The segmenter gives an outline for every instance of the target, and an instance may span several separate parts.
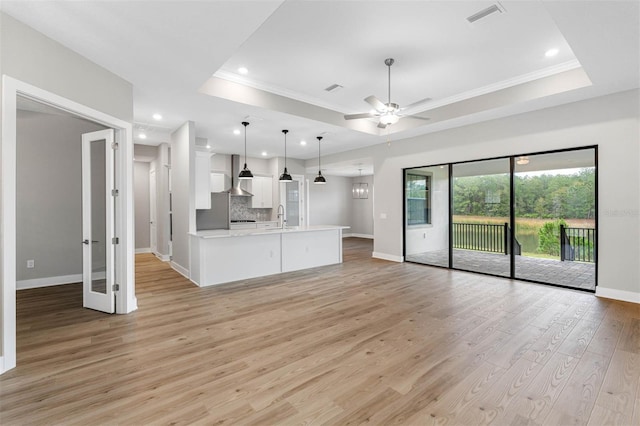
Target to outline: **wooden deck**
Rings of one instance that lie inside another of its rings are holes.
[[[18,292],[18,367],[0,377],[0,425],[69,424],[239,424],[244,425],[345,424],[494,424],[499,425],[640,424],[640,305],[597,299],[593,294],[407,263],[394,263],[371,258],[371,241],[346,238],[343,264],[200,289],[150,255],[136,256],[136,280],[139,310],[131,315],[107,315],[81,308],[81,287],[75,284]]]

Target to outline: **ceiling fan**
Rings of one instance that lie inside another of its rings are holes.
[[[388,101],[386,104],[379,100],[376,96],[372,95],[364,99],[368,103],[374,107],[375,111],[364,113],[350,114],[344,115],[345,120],[369,118],[379,117],[378,127],[383,129],[390,125],[397,123],[401,117],[409,117],[421,120],[429,120],[429,118],[415,115],[404,115],[401,111],[416,107],[431,100],[431,98],[426,98],[402,108],[397,104],[391,102],[391,67],[395,62],[393,58],[387,58],[384,62],[388,69]]]

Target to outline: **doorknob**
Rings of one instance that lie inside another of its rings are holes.
[[[84,244],[89,245],[89,243],[90,243],[88,239],[86,239],[81,242]]]

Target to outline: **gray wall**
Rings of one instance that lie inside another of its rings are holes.
[[[0,38],[1,42],[0,55],[1,72],[42,89],[55,93],[77,102],[121,119],[132,122],[133,118],[133,105],[132,86],[129,82],[99,66],[87,59],[9,16],[0,12]]]
[[[150,249],[150,209],[149,176],[150,166],[148,162],[134,161],[134,192],[135,214],[135,249]]]
[[[187,122],[171,134],[171,140],[172,205],[173,219],[172,262],[183,274],[188,275],[190,260],[189,238],[188,233],[196,230],[195,207],[194,171],[195,159],[195,123]]]
[[[317,185],[313,184],[314,175],[307,175],[306,177],[309,182],[309,225],[339,225],[350,226],[352,210],[351,179],[347,177],[327,176],[327,183],[324,185]],[[350,233],[350,230],[345,230],[345,233]]]
[[[350,223],[351,229],[344,232],[348,233],[357,234],[360,236],[369,236],[373,238],[374,231],[373,222],[373,205],[374,195],[373,176],[364,176],[360,177],[355,177],[351,179],[351,184],[356,183],[368,183],[369,195],[367,199],[353,199],[351,195],[351,188],[349,188],[349,192],[351,199],[351,210]]]
[[[17,203],[16,208],[17,224],[16,233],[17,281],[82,274],[82,203],[81,134],[103,129],[103,126],[73,117],[22,111],[17,112]],[[26,269],[26,259],[35,259],[35,269]]]

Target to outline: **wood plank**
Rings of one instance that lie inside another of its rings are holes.
[[[640,312],[636,305],[597,298],[590,294],[413,264],[389,262],[371,258],[371,240],[344,239],[344,263],[206,288],[195,286],[150,254],[136,255],[136,285],[139,310],[130,315],[107,315],[82,308],[82,286],[74,284],[18,292],[18,367],[0,377],[0,424],[335,424],[368,422],[376,424],[563,424],[640,423],[640,372],[637,349]],[[543,353],[539,364],[525,358],[528,350]]]

